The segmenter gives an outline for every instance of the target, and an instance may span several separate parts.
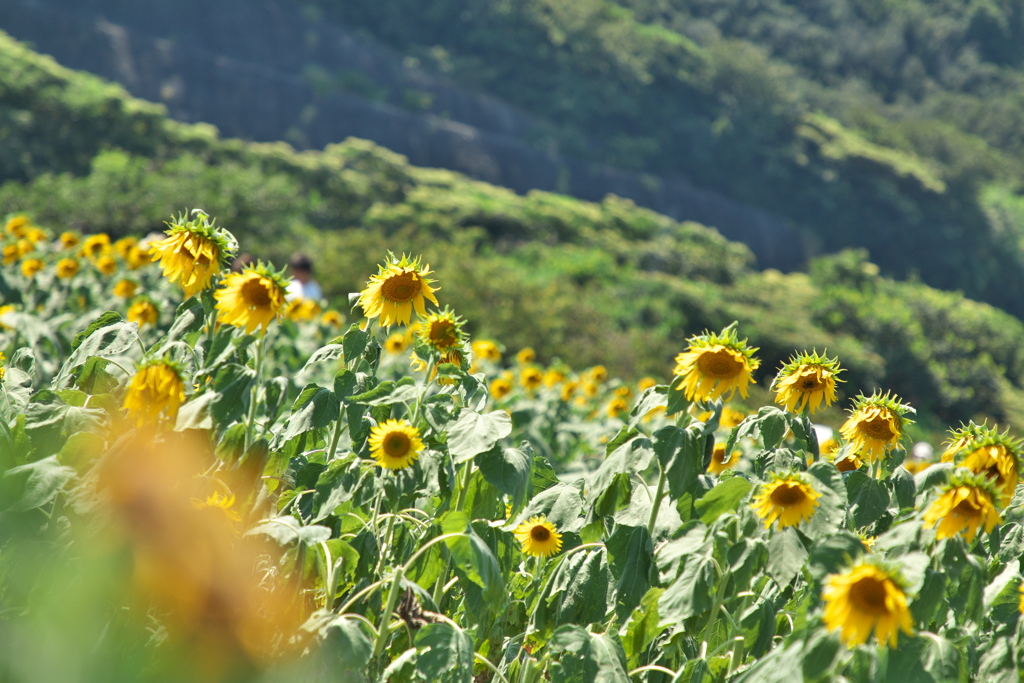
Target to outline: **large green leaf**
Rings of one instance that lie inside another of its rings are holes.
[[[457,626],[447,623],[426,624],[416,635],[415,643],[421,650],[416,660],[416,667],[426,680],[447,683],[472,683],[473,677],[474,648],[472,638]]]
[[[457,464],[468,460],[493,448],[498,441],[511,433],[512,427],[511,417],[506,411],[498,410],[484,415],[467,408],[462,410],[454,424],[448,428],[448,448],[453,460]]]
[[[534,496],[525,508],[514,521],[504,528],[512,530],[521,522],[535,516],[545,516],[560,532],[569,531],[577,532],[582,526],[584,521],[581,515],[583,507],[583,500],[580,490],[577,486],[559,483]]]
[[[696,510],[703,522],[710,524],[723,514],[736,510],[741,502],[747,495],[753,486],[748,480],[741,476],[734,476],[724,481],[720,481],[714,488],[695,503]]]
[[[498,562],[487,543],[476,534],[469,522],[469,518],[462,512],[450,512],[445,518],[442,527],[444,534],[461,533],[465,535],[444,539],[453,561],[473,583],[483,589],[483,596],[490,604],[501,604],[506,597],[504,581]]]
[[[61,465],[54,455],[32,463],[9,469],[5,472],[0,480],[0,510],[6,510],[15,512],[28,510],[42,506],[51,501],[54,497],[75,474],[75,470]]]
[[[551,683],[629,683],[624,651],[614,632],[599,634],[590,633],[579,625],[565,625],[556,630],[549,643],[555,659],[549,668]]]
[[[658,608],[662,625],[680,625],[684,620],[702,613],[711,608],[717,580],[717,574],[713,557],[709,555],[701,555],[688,558],[681,573],[667,588],[660,598]]]
[[[532,458],[520,450],[496,446],[486,452],[476,456],[475,461],[485,479],[499,491],[512,498],[513,509],[519,508],[524,502],[530,491],[532,468]]]
[[[768,541],[769,557],[767,568],[768,574],[781,586],[787,586],[801,570],[808,557],[808,552],[795,530],[790,527],[775,532]]]
[[[863,471],[857,470],[846,475],[845,483],[848,494],[849,506],[849,511],[856,527],[863,527],[876,521],[884,514],[889,502],[889,494],[881,484]]]
[[[305,387],[293,405],[293,412],[288,418],[279,439],[283,442],[313,429],[323,429],[339,418],[341,409],[341,403],[332,391],[312,384]]]
[[[653,554],[653,543],[645,527],[631,527],[617,524],[615,530],[605,543],[608,553],[609,564],[616,583],[615,609],[620,621],[625,622],[629,615],[636,607],[657,578]]]
[[[563,558],[545,584],[533,616],[536,628],[540,630],[554,629],[563,624],[600,622],[604,620],[614,599],[614,586],[607,562],[607,553],[602,547],[574,553]]]
[[[693,493],[698,477],[702,472],[707,439],[700,425],[693,425],[685,429],[674,426],[667,426],[657,431],[653,438],[653,446],[665,475],[672,498],[678,499],[687,493]]]

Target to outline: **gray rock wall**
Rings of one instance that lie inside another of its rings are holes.
[[[612,193],[680,220],[692,220],[717,228],[725,237],[748,243],[762,267],[796,269],[805,258],[804,237],[779,217],[693,185],[684,178],[631,173],[566,157],[554,149],[540,149],[530,144],[543,122],[494,98],[466,90],[442,76],[421,69],[401,55],[356,32],[321,22],[295,4],[258,0],[145,0],[3,0],[0,4],[0,28],[68,66],[120,82],[136,97],[164,103],[173,117],[183,121],[213,123],[227,136],[262,141],[286,140],[299,148],[319,148],[350,136],[366,138],[407,156],[412,164],[446,168],[520,192],[538,188],[596,201]]]

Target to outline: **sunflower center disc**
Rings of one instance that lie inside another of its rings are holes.
[[[978,518],[981,514],[981,509],[971,499],[965,499],[959,503],[953,508],[952,513],[957,516],[965,518]]]
[[[887,441],[891,439],[895,436],[890,427],[888,421],[881,417],[877,417],[861,423],[862,430],[868,434],[871,438],[879,440]]]
[[[271,301],[270,293],[266,285],[259,279],[250,279],[242,285],[241,292],[244,299],[249,306],[262,308],[268,306]]]
[[[404,302],[411,299],[420,293],[421,286],[414,273],[402,273],[388,278],[382,285],[382,290],[384,297],[394,302]]]
[[[780,485],[771,495],[773,503],[786,507],[792,506],[798,504],[804,500],[804,494],[798,487],[787,485]]]
[[[738,375],[743,370],[743,364],[734,358],[728,350],[722,349],[714,352],[705,352],[699,357],[697,364],[700,371],[704,376],[716,379],[729,379]]]
[[[885,600],[886,594],[884,585],[879,580],[869,577],[858,580],[850,589],[850,595],[855,604],[864,612],[883,614],[887,612]]]
[[[393,433],[386,438],[383,443],[386,454],[390,457],[398,458],[403,457],[408,453],[410,442],[408,436],[402,433]]]
[[[530,532],[530,535],[533,541],[540,542],[545,542],[549,540],[551,536],[550,531],[545,527],[537,525],[533,527]]]

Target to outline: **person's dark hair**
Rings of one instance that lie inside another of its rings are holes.
[[[289,265],[292,270],[302,270],[312,272],[313,268],[313,263],[311,258],[306,254],[302,252],[297,252],[292,255],[289,261]]]

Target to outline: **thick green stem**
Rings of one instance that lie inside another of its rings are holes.
[[[378,574],[382,571],[386,556],[390,550],[393,543],[394,531],[394,523],[396,515],[392,514],[388,516],[387,528],[384,535],[384,543],[382,544],[375,573]]]
[[[342,419],[340,414],[336,423],[329,448],[325,455],[328,462],[334,458],[342,432],[348,427]]]
[[[652,503],[652,508],[647,528],[649,536],[653,539],[654,529],[657,519],[658,512],[663,498],[665,494],[666,476],[659,460],[659,478],[658,485],[654,499]]]
[[[388,595],[386,604],[379,623],[378,632],[373,654],[374,659],[378,658],[383,652],[390,630],[390,622],[393,611],[398,599],[398,595],[404,576],[405,569],[402,565],[396,568],[394,577]]]
[[[255,424],[256,408],[258,403],[260,391],[262,383],[262,372],[264,359],[265,341],[265,330],[261,335],[256,347],[255,368],[255,378],[251,393],[250,402],[246,423],[245,434],[244,450],[246,453],[253,442],[253,436],[255,429]]]
[[[473,471],[474,461],[470,460],[465,463],[463,473],[462,480],[460,483],[460,489],[456,503],[455,510],[462,511],[466,500]]]

